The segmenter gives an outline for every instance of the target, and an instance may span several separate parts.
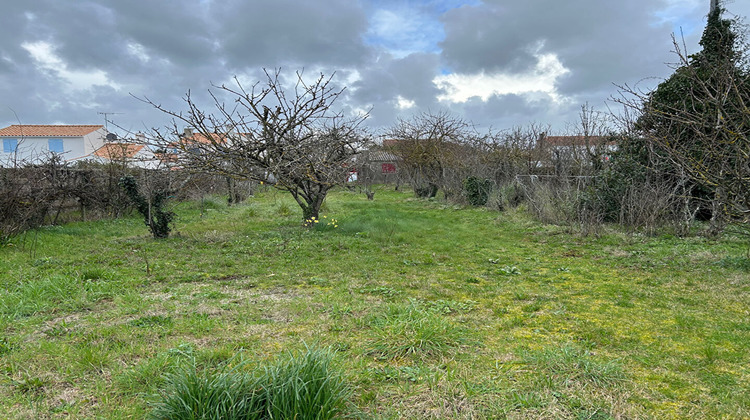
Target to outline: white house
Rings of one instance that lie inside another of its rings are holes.
[[[65,161],[69,162],[89,157],[95,151],[104,145],[108,133],[103,125],[11,125],[0,130],[0,166],[12,166],[25,163],[37,163],[46,159],[53,155],[58,155]]]

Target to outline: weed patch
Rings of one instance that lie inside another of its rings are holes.
[[[523,361],[541,370],[545,376],[553,378],[557,382],[566,385],[575,382],[588,384],[600,387],[606,387],[620,384],[627,379],[622,369],[616,362],[602,362],[595,359],[584,350],[571,345],[526,352],[522,356]]]
[[[420,358],[439,357],[453,354],[459,346],[468,344],[473,341],[470,332],[467,328],[457,325],[439,313],[424,308],[413,302],[407,305],[390,305],[386,307],[383,314],[373,318],[370,323],[372,327],[373,338],[369,347],[369,352],[383,359],[394,359],[412,355]]]

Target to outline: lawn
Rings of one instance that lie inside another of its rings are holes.
[[[314,229],[302,228],[300,211],[289,197],[272,191],[260,192],[241,205],[229,208],[219,198],[178,204],[176,232],[167,240],[153,240],[138,217],[44,228],[27,234],[0,249],[0,369],[0,409],[7,418],[142,418],[149,415],[168,374],[188,359],[203,369],[217,368],[240,357],[254,368],[310,346],[335,351],[334,363],[352,389],[351,414],[363,418],[750,418],[750,267],[742,239],[627,235],[609,227],[599,236],[577,236],[571,228],[539,224],[518,210],[502,213],[416,199],[410,194],[382,188],[372,201],[347,190],[330,195]]]

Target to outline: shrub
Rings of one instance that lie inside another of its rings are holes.
[[[120,184],[136,207],[138,211],[144,218],[144,222],[149,228],[154,238],[167,238],[171,230],[170,225],[176,215],[172,212],[163,210],[170,194],[165,187],[157,187],[151,190],[148,198],[140,191],[138,184],[134,177],[130,176],[126,176],[120,179]]]
[[[465,179],[464,184],[464,192],[469,203],[474,206],[483,206],[487,204],[491,190],[492,192],[492,181],[488,179],[483,179],[472,176]]]
[[[414,186],[414,191],[416,196],[422,198],[432,198],[437,195],[438,187],[436,184],[431,183],[427,184]]]

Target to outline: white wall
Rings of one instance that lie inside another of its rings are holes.
[[[2,140],[0,140],[0,164],[6,167],[13,166],[15,162],[19,164],[26,163],[38,163],[49,158],[51,154],[49,150],[49,138],[62,139],[64,152],[61,157],[67,161],[80,159],[92,153],[97,149],[103,146],[105,141],[106,131],[102,128],[86,135],[82,137],[1,137],[7,139],[16,138],[18,145],[16,154],[5,153],[3,147]]]
[[[106,138],[107,133],[105,129],[101,128],[83,137],[84,151],[83,155],[88,155],[92,153],[104,145]],[[70,157],[66,157],[66,159],[73,159],[80,156],[71,155]]]

